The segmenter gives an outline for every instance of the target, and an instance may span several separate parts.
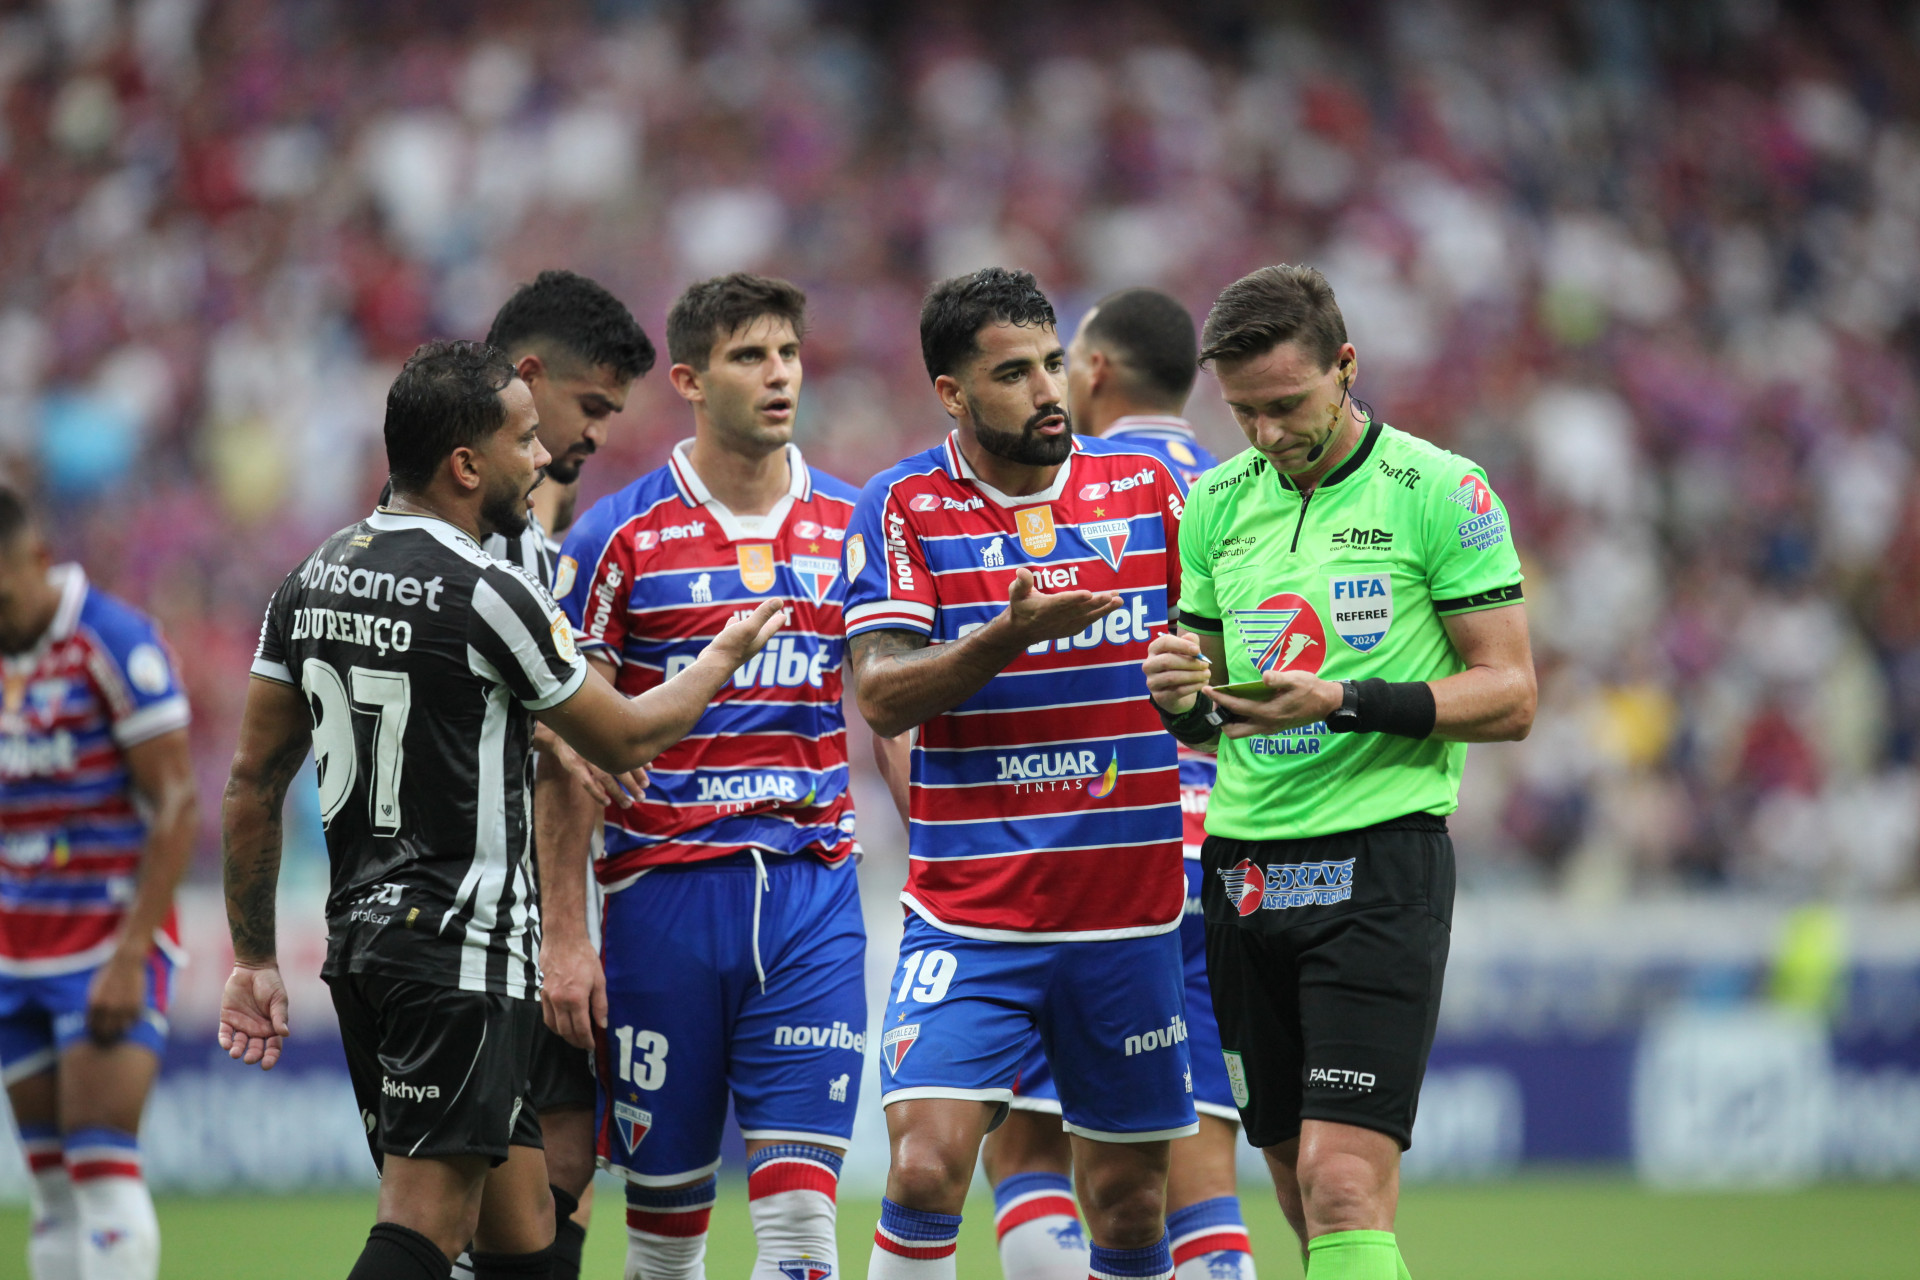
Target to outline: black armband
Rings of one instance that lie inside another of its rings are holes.
[[[1430,738],[1436,724],[1437,710],[1431,686],[1423,681],[1391,682],[1376,678],[1358,682],[1343,681],[1343,706],[1326,720],[1330,732],[1382,732],[1417,739]]]
[[[1218,737],[1225,724],[1242,718],[1218,706],[1204,693],[1198,693],[1193,706],[1185,712],[1177,714],[1167,712],[1155,699],[1149,698],[1167,731],[1183,744],[1197,747],[1206,745]]]

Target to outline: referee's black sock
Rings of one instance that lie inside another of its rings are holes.
[[[346,1280],[445,1280],[451,1269],[451,1263],[444,1253],[426,1236],[396,1223],[381,1222],[372,1227],[362,1253]]]
[[[555,1206],[555,1238],[551,1247],[552,1261],[548,1274],[551,1280],[579,1280],[586,1230],[572,1218],[579,1205],[578,1199],[557,1186],[550,1186]]]
[[[551,1273],[553,1250],[552,1245],[534,1252],[517,1254],[474,1252],[470,1254],[475,1280],[547,1280]]]

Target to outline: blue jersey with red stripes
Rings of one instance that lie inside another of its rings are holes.
[[[4,697],[0,699],[0,976],[35,977],[92,968],[107,959],[135,893],[147,829],[136,808],[125,750],[189,723],[189,710],[171,653],[151,618],[91,586],[78,565],[60,565],[51,571],[62,591],[50,628],[29,652],[4,658]],[[156,943],[178,948],[171,913]]]
[[[951,437],[883,473],[866,485],[845,544],[848,636],[888,628],[916,632],[936,644],[958,641],[1002,612],[1015,571],[1028,568],[1039,591],[1119,591],[1123,606],[1073,637],[1035,644],[963,703],[919,726],[911,753],[908,906],[939,928],[969,936],[1028,941],[1138,936],[1177,928],[1185,901],[1175,749],[1146,697],[1141,662],[1178,596],[1178,526],[1185,500],[1179,480],[1156,455],[1082,436],[1047,491],[1013,498],[978,480]]]
[[[1218,459],[1199,442],[1190,424],[1181,418],[1170,416],[1129,415],[1116,420],[1100,437],[1135,448],[1150,450],[1163,458],[1188,488],[1206,471],[1218,465]],[[1215,756],[1181,747],[1179,753],[1184,853],[1188,859],[1198,861],[1205,834],[1204,823],[1208,797],[1218,775]],[[1197,936],[1201,930],[1197,913],[1193,918],[1193,930]],[[1192,898],[1197,902],[1198,884],[1192,887]]]
[[[720,630],[773,595],[789,601],[785,628],[724,687],[690,734],[649,764],[650,785],[633,808],[608,807],[605,816],[605,856],[597,866],[602,884],[619,888],[646,867],[707,860],[746,850],[813,855],[834,864],[852,853],[854,824],[842,699],[844,582],[838,557],[856,496],[854,488],[805,464],[797,448],[787,448],[792,482],[788,494],[766,516],[737,516],[715,500],[691,465],[683,442],[665,465],[595,504],[571,527],[556,567],[555,592],[589,656],[606,658],[617,667],[616,687],[630,697],[653,687],[691,663]]]

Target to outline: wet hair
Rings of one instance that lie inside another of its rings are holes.
[[[518,374],[501,350],[479,342],[435,340],[417,347],[387,392],[384,432],[391,481],[397,492],[418,493],[427,488],[441,463],[457,448],[472,447],[505,425],[508,413],[500,393]]]
[[[547,343],[591,369],[608,368],[619,380],[630,381],[643,375],[654,366],[657,352],[626,306],[597,282],[567,270],[547,270],[517,289],[496,314],[486,340],[489,345],[509,354],[534,344]]]
[[[1082,331],[1088,345],[1098,349],[1129,370],[1142,396],[1176,411],[1183,407],[1197,375],[1197,347],[1192,316],[1180,302],[1162,291],[1149,288],[1133,288],[1111,294],[1099,301]]]
[[[1262,355],[1282,343],[1298,340],[1316,359],[1321,370],[1331,367],[1347,339],[1346,327],[1332,289],[1322,273],[1311,267],[1282,264],[1261,268],[1230,284],[1219,294],[1205,322],[1198,362],[1203,367],[1217,360],[1236,361]]]
[[[770,316],[789,322],[797,339],[804,337],[806,297],[802,289],[785,280],[737,271],[693,284],[676,300],[668,314],[666,336],[670,361],[705,372],[714,344],[760,318]]]
[[[1006,323],[1021,326],[1057,327],[1054,309],[1030,272],[990,267],[935,283],[926,294],[921,309],[920,332],[923,361],[931,379],[952,374],[959,365],[978,352],[978,333],[989,324]]]

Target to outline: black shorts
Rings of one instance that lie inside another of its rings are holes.
[[[542,1018],[536,1026],[527,1094],[529,1104],[536,1113],[573,1109],[592,1110],[596,1104],[596,1080],[590,1050],[576,1048],[550,1029]]]
[[[1449,944],[1455,879],[1454,856],[1443,818],[1414,815],[1368,828],[1311,839],[1253,842],[1208,835],[1202,850],[1208,976],[1232,1090],[1250,1143],[1262,1148],[1296,1137],[1306,1118],[1350,1124],[1382,1132],[1407,1148],[1435,1029]]]
[[[540,1126],[526,1096],[534,1029],[541,1017],[539,1002],[476,992],[364,972],[328,978],[351,1079],[376,1166],[389,1154],[420,1158],[483,1155],[496,1165],[506,1161],[509,1145],[542,1147]]]

